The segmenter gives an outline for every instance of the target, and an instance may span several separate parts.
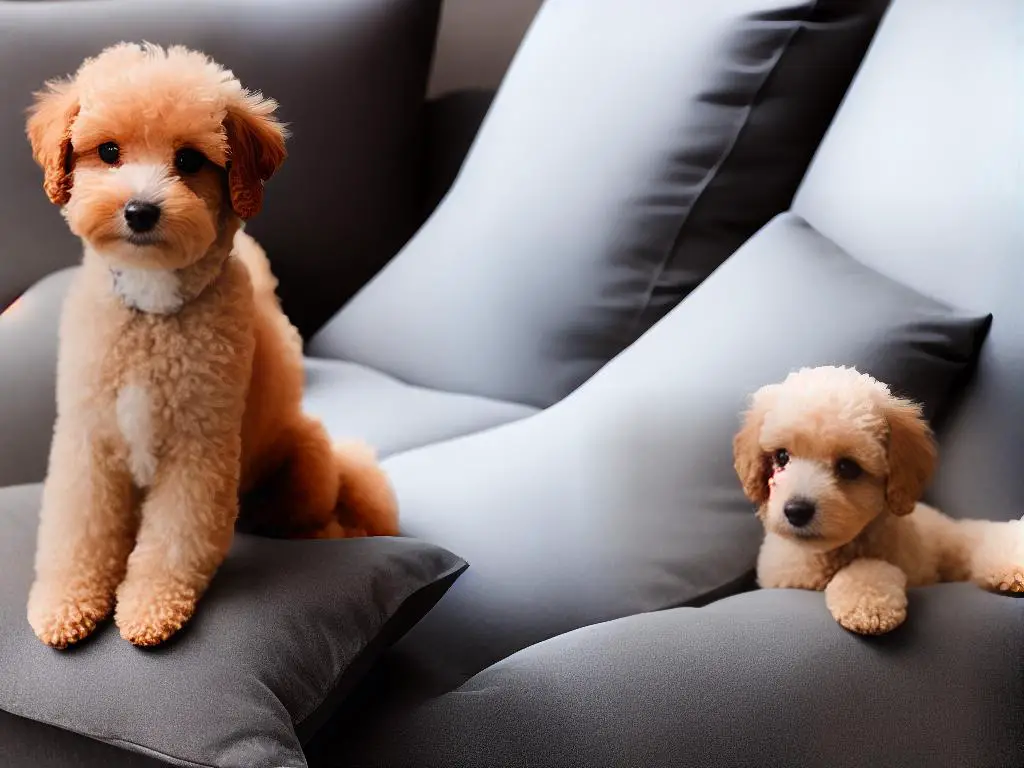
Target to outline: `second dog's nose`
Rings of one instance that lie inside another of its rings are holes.
[[[159,207],[151,203],[132,200],[124,206],[124,215],[129,228],[136,233],[144,233],[152,230],[156,225],[160,217],[161,211]]]
[[[799,498],[787,501],[784,506],[783,511],[789,523],[795,527],[802,527],[808,524],[813,517],[816,511],[814,503],[808,500]]]

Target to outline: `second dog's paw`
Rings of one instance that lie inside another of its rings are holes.
[[[197,600],[196,590],[178,585],[151,585],[146,588],[136,588],[126,583],[119,592],[115,620],[122,637],[137,646],[156,646],[168,640],[185,625],[194,613]]]
[[[984,589],[996,592],[1024,594],[1024,565],[987,569],[983,572],[975,575],[974,581]]]
[[[37,583],[31,589],[28,604],[28,620],[36,636],[45,644],[57,649],[64,649],[88,637],[100,622],[108,616],[113,604],[113,597],[85,589],[66,588],[62,585],[48,585]]]
[[[907,596],[901,584],[883,582],[871,584],[857,583],[851,579],[849,584],[835,578],[826,590],[826,604],[831,614],[840,625],[851,632],[864,635],[879,635],[892,631],[904,622],[907,612]]]
[[[832,615],[841,626],[854,633],[865,635],[879,635],[887,633],[895,629],[903,623],[906,618],[906,608],[884,606],[862,605],[851,610],[839,611],[832,610]]]

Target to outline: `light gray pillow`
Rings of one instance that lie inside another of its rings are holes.
[[[431,608],[467,566],[461,559],[439,547],[409,538],[374,538],[337,541],[282,541],[239,535],[196,615],[178,637],[158,648],[144,651],[123,640],[110,622],[80,646],[59,653],[43,645],[34,637],[26,618],[26,599],[31,580],[40,486],[20,486],[0,490],[0,665],[0,710],[157,758],[167,764],[195,768],[301,768],[306,765],[301,746],[340,704],[384,648],[395,641]]]
[[[664,315],[774,215],[786,209],[888,3],[883,0],[743,0],[688,2],[665,0],[546,0],[517,52],[451,191],[413,239],[309,344],[310,355],[355,361],[414,384],[544,407],[566,395]]]
[[[991,316],[963,312],[922,295],[857,262],[792,214],[774,219],[663,320],[565,400],[532,417],[484,432],[397,455],[385,462],[402,504],[404,531],[459,553],[474,564],[442,602],[395,647],[395,657],[448,688],[520,648],[578,627],[639,612],[704,603],[740,588],[752,570],[763,532],[733,470],[732,441],[750,393],[804,365],[841,364],[857,366],[925,404],[928,417],[939,416],[981,347]]]

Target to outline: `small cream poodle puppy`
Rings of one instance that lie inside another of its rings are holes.
[[[84,245],[83,262],[65,301],[60,330],[56,423],[43,494],[33,585],[28,600],[28,621],[42,642],[60,649],[83,639],[113,610],[122,636],[138,646],[165,642],[188,620],[228,550],[238,517],[246,529],[266,535],[303,538],[398,534],[395,495],[371,450],[361,444],[333,445],[321,424],[301,412],[303,378],[301,338],[280,309],[275,280],[264,252],[241,226],[261,209],[264,186],[285,158],[285,129],[275,116],[276,102],[244,89],[232,73],[194,50],[121,43],[84,62],[73,77],[49,83],[37,96],[26,126],[34,157],[44,172],[44,190]]]
[[[755,393],[734,441],[735,468],[748,498],[755,503],[766,533],[756,567],[760,587],[824,590],[827,607],[840,626],[859,634],[885,634],[906,619],[907,588],[947,581],[971,581],[990,591],[1024,592],[1024,523],[952,519],[919,502],[937,462],[936,442],[918,404],[892,395],[886,385],[852,368],[825,366],[798,370],[781,382],[763,387]]]

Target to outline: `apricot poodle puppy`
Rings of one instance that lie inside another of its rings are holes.
[[[1024,592],[1024,523],[954,520],[919,501],[933,473],[937,458],[935,440],[918,404],[892,395],[886,385],[852,368],[827,366],[800,370],[756,392],[734,442],[735,467],[748,498],[755,503],[766,533],[756,566],[761,587],[823,590],[829,611],[840,625],[857,634],[883,634],[899,626],[906,618],[907,588],[947,581],[971,581],[990,591]]]
[[[84,62],[73,78],[48,83],[31,108],[26,130],[37,162],[44,170],[44,189],[84,245],[83,259],[62,311],[57,388],[57,417],[44,490],[28,619],[41,641],[60,649],[85,638],[113,609],[122,637],[140,646],[164,642],[187,622],[230,546],[241,506],[241,525],[254,532],[281,537],[333,537],[397,533],[397,502],[372,450],[360,444],[333,446],[323,426],[300,411],[303,381],[301,338],[279,308],[274,277],[264,253],[241,225],[260,211],[264,186],[285,158],[285,129],[275,116],[276,102],[244,89],[234,75],[197,51],[121,43]]]

